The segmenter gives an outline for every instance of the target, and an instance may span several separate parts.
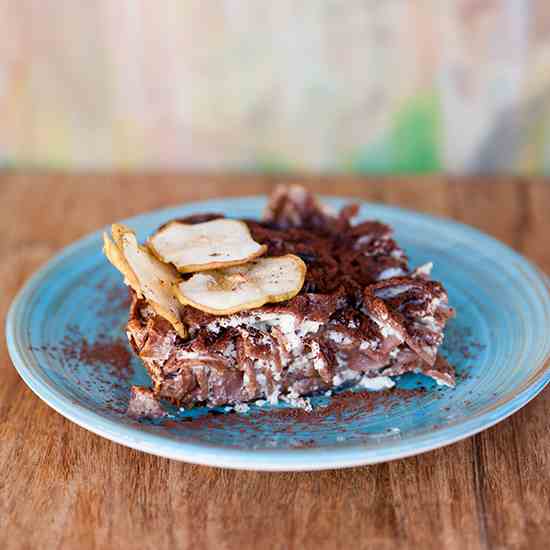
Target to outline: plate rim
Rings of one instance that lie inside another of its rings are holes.
[[[73,253],[101,237],[102,228],[84,236],[60,250],[28,279],[14,297],[6,317],[5,328],[8,353],[15,368],[28,387],[43,401],[61,415],[85,429],[122,445],[154,455],[195,464],[234,469],[260,471],[312,471],[352,467],[389,461],[420,454],[455,443],[487,429],[510,416],[539,394],[550,381],[550,349],[534,371],[509,397],[497,399],[477,413],[458,423],[441,427],[429,433],[414,437],[408,448],[403,448],[403,442],[376,449],[367,449],[360,443],[329,445],[318,448],[292,449],[238,449],[202,441],[175,441],[104,416],[91,409],[71,400],[50,380],[41,375],[41,366],[27,364],[25,355],[18,345],[18,317],[28,298],[53,269]],[[323,195],[320,199],[334,202],[355,201],[365,208],[371,206],[400,215],[448,224],[473,237],[485,239],[502,248],[531,270],[544,286],[546,293],[550,296],[550,279],[533,263],[515,250],[482,231],[451,219],[375,202],[368,202],[356,197],[331,196]],[[152,216],[174,215],[186,207],[198,209],[214,202],[235,203],[245,201],[265,202],[266,195],[247,195],[235,197],[222,197],[184,203],[166,208],[151,210],[123,220],[126,224],[139,223]]]

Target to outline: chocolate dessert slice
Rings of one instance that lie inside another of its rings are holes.
[[[438,353],[446,321],[453,315],[445,289],[439,282],[429,280],[430,264],[411,271],[405,254],[393,239],[391,227],[376,221],[353,223],[358,207],[347,206],[337,213],[331,212],[300,186],[278,187],[270,199],[263,220],[244,220],[254,241],[267,248],[267,257],[298,256],[307,268],[301,290],[292,298],[225,315],[208,313],[190,305],[182,305],[178,313],[186,331],[177,330],[170,318],[161,316],[144,295],[133,287],[127,334],[133,348],[144,363],[151,377],[155,395],[184,407],[199,403],[215,406],[265,400],[274,403],[280,400],[308,407],[304,396],[353,385],[369,389],[391,388],[394,384],[392,377],[409,372],[422,373],[441,384],[454,386],[454,371]],[[176,221],[191,225],[224,218],[216,214],[205,214]]]

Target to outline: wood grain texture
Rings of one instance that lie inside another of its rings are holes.
[[[379,465],[339,471],[286,474],[238,472],[189,465],[147,455],[119,446],[81,429],[51,410],[28,390],[11,365],[3,338],[0,347],[0,548],[8,550],[42,548],[249,549],[334,549],[338,548],[423,549],[547,548],[550,535],[548,508],[550,501],[550,391],[546,391],[514,416],[474,438],[420,456]],[[159,207],[215,196],[266,193],[279,181],[277,177],[210,176],[0,175],[0,250],[4,261],[0,265],[0,314],[3,320],[13,295],[31,273],[67,243],[114,220]],[[303,179],[313,190],[380,201],[459,219],[487,232],[520,250],[550,273],[549,221],[550,187],[547,182],[504,178],[459,180],[444,178],[396,180],[343,178]]]

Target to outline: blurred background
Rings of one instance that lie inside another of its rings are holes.
[[[242,0],[135,0],[131,1],[3,0],[0,4],[0,163],[6,169],[47,169],[73,171],[154,170],[286,172],[345,172],[375,174],[451,172],[480,173],[550,174],[550,0],[324,0],[319,2]]]

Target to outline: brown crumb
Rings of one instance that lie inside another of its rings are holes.
[[[132,386],[131,393],[131,397],[128,405],[127,414],[130,417],[138,420],[146,418],[149,419],[156,419],[165,417],[167,413],[163,410],[154,393],[151,389],[138,386]]]

